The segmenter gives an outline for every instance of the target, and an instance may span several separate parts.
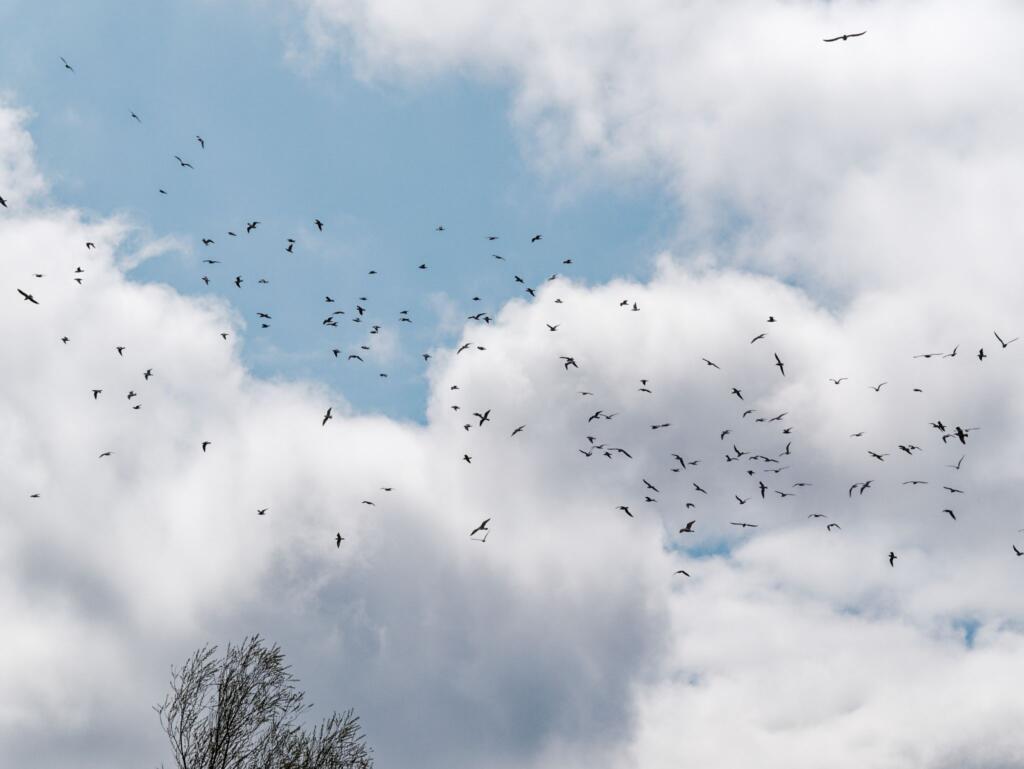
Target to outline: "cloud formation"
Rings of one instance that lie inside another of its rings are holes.
[[[163,285],[132,283],[124,272],[136,257],[131,226],[47,205],[21,112],[0,107],[0,193],[16,202],[0,221],[3,338],[0,416],[9,433],[0,451],[0,607],[11,652],[0,663],[0,745],[16,766],[143,764],[165,756],[151,706],[163,695],[167,670],[200,644],[258,631],[280,642],[318,704],[358,709],[383,765],[428,767],[515,767],[822,766],[1018,766],[1024,746],[1013,727],[1024,715],[1010,675],[1023,653],[1015,502],[1021,437],[1019,344],[1000,350],[991,331],[1024,328],[1015,297],[1019,150],[997,103],[1017,98],[1013,61],[1014,5],[991,3],[979,17],[944,2],[897,7],[794,4],[589,5],[571,12],[544,5],[315,2],[310,24],[322,46],[344,37],[368,77],[468,70],[513,83],[527,139],[553,157],[627,174],[658,174],[679,193],[690,252],[661,256],[652,281],[588,287],[559,278],[462,332],[467,351],[435,350],[426,426],[352,413],[341,394],[314,383],[259,381],[239,363],[236,345],[245,328],[226,302],[182,297]],[[822,51],[819,37],[861,22],[872,31],[853,48]],[[963,447],[928,423],[977,427]],[[482,545],[466,535],[488,516],[493,532]],[[957,358],[912,358],[959,346]],[[40,305],[24,303],[14,289],[31,290]],[[848,486],[871,479],[863,496]],[[491,409],[489,424],[468,415]],[[676,531],[697,518],[694,535]]]

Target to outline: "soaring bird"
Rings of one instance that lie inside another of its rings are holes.
[[[851,38],[858,37],[866,34],[866,30],[859,33],[848,33],[840,35],[836,37],[824,39],[822,40],[827,43],[838,41],[845,41]]]
[[[65,58],[61,56],[62,57],[59,57],[63,64],[65,69],[69,70],[69,71],[73,72],[75,71],[71,65],[69,64]]]
[[[323,223],[319,218],[314,219],[314,224],[317,226],[318,230],[322,232],[324,224]]]
[[[332,407],[329,407],[326,412],[322,420],[322,426],[325,426],[327,422],[333,418],[332,411]]]
[[[203,441],[201,444],[201,448],[204,453],[205,453],[208,446],[211,445],[211,441]]]
[[[479,525],[472,530],[469,536],[472,537],[481,532],[488,532],[488,524],[491,518],[487,518],[482,521]]]
[[[630,512],[629,507],[624,505],[620,505],[615,508],[624,512],[628,517],[633,518],[633,514]]]
[[[892,551],[888,554],[888,557],[890,565],[890,566],[894,566],[894,562],[897,558],[896,554]]]
[[[1010,344],[1019,339],[1019,337],[1015,337],[1015,338],[1008,341],[1004,341],[997,332],[993,331],[994,335],[1001,345],[1002,349],[1004,349]]]
[[[336,547],[340,549],[340,543],[346,539],[338,532],[335,537]]]
[[[694,520],[690,520],[684,527],[680,528],[678,533],[694,533],[693,525],[697,522]]]
[[[543,235],[539,234],[535,234],[531,239],[531,243],[534,243],[541,240]]]
[[[194,167],[189,163],[185,161],[179,156],[175,155],[175,159],[178,161],[180,166],[187,168],[194,169]]]
[[[779,368],[782,375],[785,376],[784,365],[780,359],[777,353],[774,353],[775,361],[775,366]]]
[[[19,288],[15,290],[17,290],[24,300],[34,304],[38,305],[39,303],[32,294],[25,292]]]

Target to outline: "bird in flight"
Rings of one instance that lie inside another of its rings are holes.
[[[481,532],[485,532],[489,531],[488,524],[491,519],[487,518],[482,521],[478,526],[473,529],[469,536],[472,537]]]
[[[694,520],[690,520],[684,527],[680,528],[678,533],[694,533],[693,525],[697,522]]]
[[[322,232],[324,224],[323,223],[319,218],[314,219],[314,224],[317,226],[318,230]]]
[[[32,294],[24,292],[22,289],[18,288],[17,290],[24,300],[34,304],[38,305],[39,303]]]
[[[520,425],[513,430],[510,437],[513,437],[522,431],[523,431],[526,425]]]
[[[823,41],[827,43],[839,41],[845,41],[849,39],[861,36],[866,34],[866,30],[859,33],[848,33],[844,34],[831,38],[823,39]]]
[[[340,543],[346,539],[338,532],[335,537],[336,547],[340,549]]]
[[[179,156],[175,155],[175,159],[179,162],[180,166],[186,168],[194,169],[194,167],[189,163],[185,161]]]
[[[205,453],[208,446],[211,445],[211,441],[203,441],[201,444],[201,448],[203,452],[204,453]]]
[[[1010,344],[1019,339],[1019,337],[1015,337],[1015,338],[1008,341],[1004,341],[997,332],[993,331],[994,335],[1001,345],[1002,349],[1005,349]]]
[[[759,525],[745,522],[730,522],[730,526],[731,525],[737,526],[743,528],[755,528]]]
[[[888,554],[888,557],[890,565],[890,566],[894,566],[894,562],[897,558],[896,554],[892,551]]]
[[[774,365],[778,367],[782,375],[785,376],[784,365],[777,354],[776,352],[774,355],[775,359],[775,363]]]
[[[332,408],[330,406],[326,412],[322,420],[322,426],[325,426],[328,421],[333,418],[332,412]]]
[[[63,64],[65,69],[69,70],[69,71],[73,72],[75,71],[73,67],[69,64],[65,58],[61,56],[62,57],[59,57]]]

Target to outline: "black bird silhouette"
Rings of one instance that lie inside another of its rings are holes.
[[[479,419],[478,427],[481,427],[485,422],[490,421],[490,409],[487,409],[484,413],[474,412],[473,415]]]
[[[876,386],[868,386],[876,392],[879,392],[880,390],[887,382],[882,382]]]
[[[318,218],[316,218],[315,220],[314,218],[314,223],[318,229],[318,230],[322,232],[323,230],[324,225],[322,221]]]
[[[179,162],[180,166],[186,168],[195,169],[190,163],[186,162],[179,156],[175,155],[175,159]]]
[[[469,536],[472,537],[481,532],[488,532],[488,524],[491,518],[487,518],[482,521],[479,525],[472,530]]]
[[[741,400],[743,400],[742,392],[737,388],[733,387],[735,388],[732,388],[731,393],[735,395]]]
[[[325,426],[328,421],[333,418],[332,412],[332,408],[330,406],[326,412],[322,420],[322,426]]]
[[[1004,341],[997,332],[993,331],[994,335],[1001,345],[1002,349],[1004,349],[1010,344],[1019,339],[1019,337],[1015,337],[1015,338],[1008,341]]]
[[[679,575],[681,574],[685,576],[690,577],[690,574],[686,571],[681,569],[674,572],[674,575]]]
[[[537,242],[538,241],[542,239],[542,235],[538,234],[535,234],[531,239],[531,243]]]
[[[894,562],[897,558],[896,554],[892,551],[888,554],[888,557],[890,565],[890,566],[894,566]]]
[[[69,70],[69,71],[73,72],[75,71],[71,65],[69,64],[65,58],[61,56],[62,57],[59,57],[63,64],[65,69]]]
[[[987,356],[983,348],[980,348],[977,354],[977,359],[978,357],[979,361],[983,361]]]
[[[255,220],[246,224],[246,232],[249,233],[257,227],[261,222],[257,220]]]
[[[943,509],[942,512],[947,513],[953,520],[957,520],[954,511],[951,509]]]
[[[776,352],[774,355],[775,359],[775,363],[774,365],[778,367],[780,371],[783,376],[785,375],[784,366],[783,362],[780,359]]]
[[[200,145],[202,149],[205,149],[205,141],[200,135],[196,135],[195,137],[197,141]]]
[[[257,514],[263,516],[261,515],[265,515],[269,508],[263,508],[261,509],[257,509]]]
[[[130,114],[131,118],[135,119],[136,121],[140,123],[142,122],[138,115],[133,111],[131,111]]]
[[[624,512],[628,517],[633,518],[633,514],[630,512],[629,507],[624,505],[620,505],[615,508]]]
[[[205,453],[207,448],[213,442],[209,441],[203,441],[201,444],[201,448],[204,453]]]
[[[834,528],[842,530],[840,529],[842,528],[838,525],[840,524],[832,523],[828,523],[826,527],[827,531],[831,531],[833,527]]]
[[[1024,555],[1024,551],[1022,551],[1015,545],[1013,545],[1013,550],[1016,556],[1020,557],[1020,556]]]
[[[840,35],[836,37],[831,38],[823,39],[823,41],[828,43],[838,41],[845,41],[851,38],[858,37],[866,34],[866,30],[859,33],[849,33]]]
[[[526,425],[520,425],[513,430],[510,437],[514,437],[516,435],[520,432],[523,431]]]
[[[143,372],[144,380],[147,380],[153,376],[153,373],[151,368]]]
[[[30,303],[38,305],[39,303],[32,294],[26,292],[19,288],[18,287],[17,292],[22,296],[23,300],[30,302]]]
[[[696,522],[695,520],[691,520],[683,527],[679,529],[678,533],[694,533],[693,527]]]
[[[337,549],[338,548],[340,548],[340,543],[346,539],[338,532],[335,539]]]
[[[713,367],[717,369],[721,369],[718,365],[711,361],[705,358],[701,359],[709,366]]]
[[[755,528],[759,525],[745,522],[730,522],[730,526],[731,525],[737,526],[743,528]]]
[[[7,200],[1,196],[0,197],[0,207],[6,208],[8,207]]]
[[[838,385],[843,381],[844,381],[849,378],[845,377],[840,377],[842,378],[834,379],[830,379],[830,380],[833,384]]]
[[[757,341],[766,337],[766,333],[761,333],[756,336],[750,340],[750,344],[752,344]]]

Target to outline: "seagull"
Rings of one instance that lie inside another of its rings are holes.
[[[473,529],[469,536],[472,537],[481,532],[486,532],[490,530],[487,528],[489,521],[492,519],[488,518],[482,521],[477,527]]]
[[[1019,337],[1015,337],[1015,338],[1008,341],[1004,341],[999,335],[998,333],[994,331],[994,335],[1001,345],[1002,349],[1004,349],[1010,344],[1019,339]]]
[[[314,224],[317,226],[318,230],[322,232],[323,230],[324,225],[322,221],[318,218],[314,219]]]
[[[541,240],[543,235],[537,234],[531,238],[531,243],[534,243]]]
[[[336,547],[339,548],[341,543],[345,538],[339,533],[336,534],[335,543],[336,541]]]
[[[730,522],[730,526],[731,525],[737,526],[743,528],[749,528],[747,527],[755,528],[759,525],[745,522]]]
[[[523,431],[526,425],[520,425],[513,430],[510,437],[514,437],[516,435],[520,432]]]
[[[195,169],[190,163],[184,161],[180,156],[174,155],[175,159],[179,162],[180,166],[186,168]]]
[[[826,527],[827,531],[831,531],[833,527],[841,530],[841,527],[836,523],[828,523]]]
[[[99,458],[102,458],[112,456],[113,452],[111,451],[105,451],[99,455]]]
[[[859,33],[848,33],[840,35],[836,37],[824,39],[822,40],[827,43],[838,41],[845,41],[851,38],[858,37],[866,34],[866,30]]]
[[[897,557],[893,551],[891,551],[888,555],[890,566],[894,566],[894,562],[897,558]]]
[[[330,406],[326,412],[322,420],[322,426],[325,426],[328,421],[333,418],[332,412],[332,408]]]
[[[263,516],[261,515],[265,515],[269,508],[263,508],[261,509],[257,509],[257,514]]]
[[[74,72],[75,71],[71,65],[69,64],[65,58],[61,56],[60,59],[64,65],[64,68],[72,72]]]
[[[830,378],[830,380],[834,385],[838,385],[843,381],[844,381],[849,378],[845,377],[840,377],[842,378],[834,379]]]
[[[1020,556],[1024,555],[1024,551],[1022,551],[1015,545],[1013,545],[1013,550],[1016,556],[1020,557]],[[39,495],[35,495],[33,496],[37,496]]]
[[[633,518],[633,514],[630,512],[629,507],[624,505],[620,505],[615,508],[624,512],[628,517]]]
[[[766,333],[761,333],[756,336],[750,340],[750,344],[754,344],[753,343],[766,337]]]
[[[24,300],[34,304],[38,305],[39,303],[32,294],[25,292],[19,288],[15,290],[17,290]]]
[[[783,362],[780,359],[776,352],[774,355],[775,359],[775,364],[780,370],[783,376],[785,375],[784,366]]]
[[[693,525],[697,522],[694,520],[690,520],[684,527],[680,528],[678,533],[694,533]]]
[[[195,137],[197,141],[200,145],[202,149],[205,149],[205,142],[203,138],[199,135],[196,135]]]
[[[875,392],[879,392],[880,390],[887,382],[882,382],[876,386],[869,385],[869,387],[875,391]]]
[[[717,369],[721,369],[718,365],[711,361],[706,358],[702,358],[703,361],[709,366],[713,367]]]
[[[208,446],[211,445],[211,441],[203,441],[201,444],[201,448],[203,452],[204,453],[205,453]]]

